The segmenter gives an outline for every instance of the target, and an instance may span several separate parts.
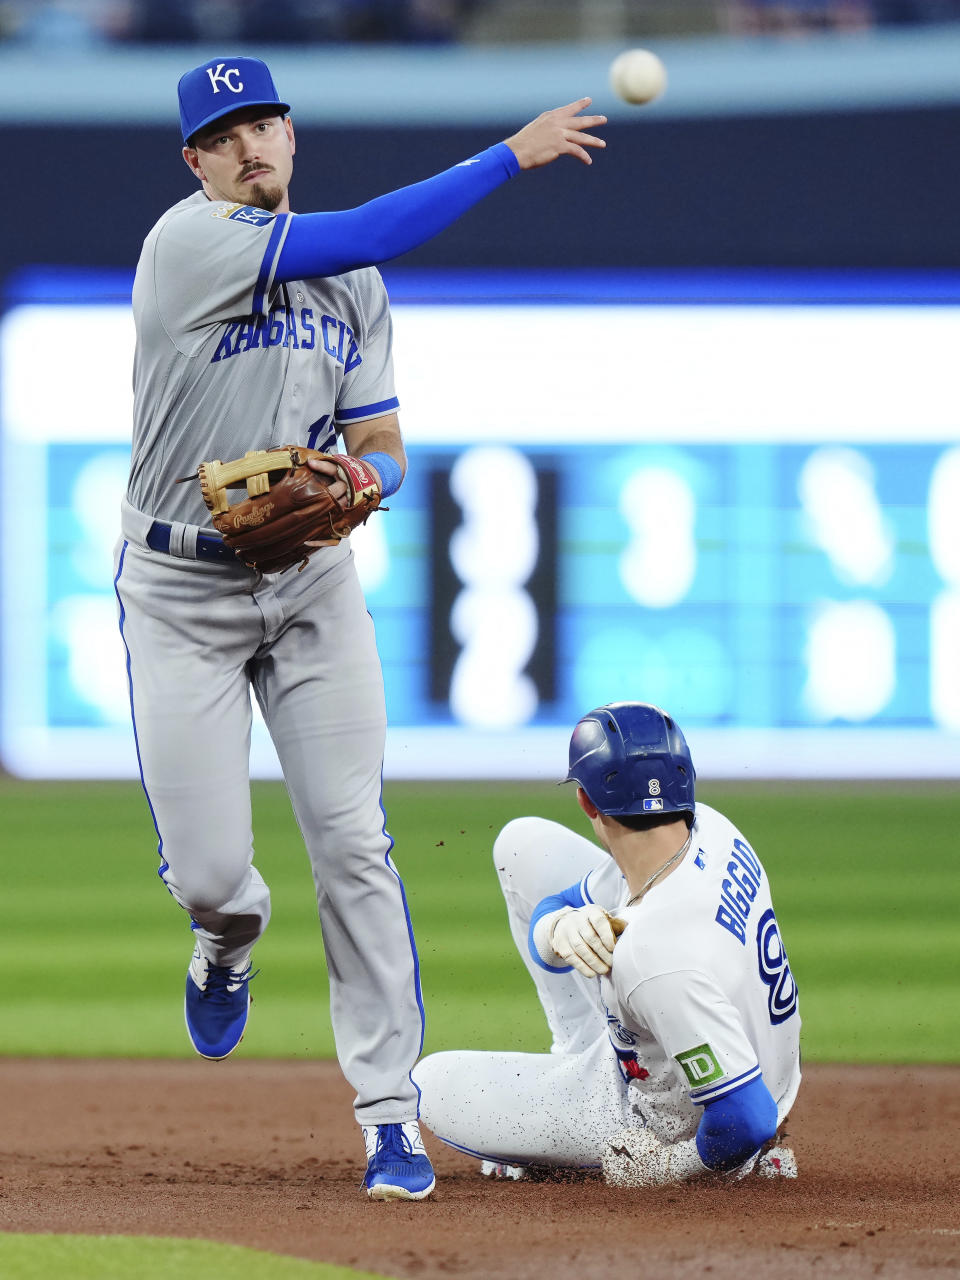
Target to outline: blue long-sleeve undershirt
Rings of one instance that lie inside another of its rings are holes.
[[[741,1087],[705,1105],[695,1138],[697,1150],[703,1163],[712,1170],[734,1169],[759,1150],[761,1146],[776,1134],[778,1116],[776,1103],[762,1079],[757,1077]]]
[[[331,275],[382,263],[414,249],[445,229],[470,208],[519,171],[518,159],[503,141],[472,158],[423,181],[380,196],[359,207],[345,211],[308,213],[292,217],[279,258],[275,279],[286,281]]]

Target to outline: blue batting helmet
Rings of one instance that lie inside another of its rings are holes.
[[[567,781],[576,781],[601,813],[616,817],[672,812],[694,812],[695,771],[684,735],[671,717],[654,705],[636,702],[621,702],[603,706],[588,713],[577,723],[570,741]]]

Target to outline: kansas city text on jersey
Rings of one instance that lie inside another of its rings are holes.
[[[317,321],[311,308],[294,309],[284,306],[273,309],[267,316],[252,316],[227,324],[211,361],[215,363],[255,349],[283,346],[312,351],[319,341],[326,353],[344,367],[344,372],[350,372],[363,362],[352,328],[337,317],[324,313]]]

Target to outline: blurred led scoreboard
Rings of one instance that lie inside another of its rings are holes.
[[[668,706],[688,732],[701,776],[946,776],[960,769],[960,403],[952,373],[960,346],[960,282],[955,278],[637,275],[386,274],[394,304],[396,373],[410,464],[405,486],[353,541],[384,664],[390,727],[385,772],[392,777],[553,777],[562,775],[569,729],[583,711],[609,700],[638,697]],[[23,776],[128,776],[137,772],[112,578],[112,552],[129,455],[133,336],[128,277],[50,270],[10,281],[0,332],[2,443],[2,762]],[[274,777],[277,761],[261,724],[252,748],[254,773]]]

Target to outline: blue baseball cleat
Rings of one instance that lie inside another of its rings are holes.
[[[368,1162],[363,1186],[370,1198],[382,1200],[393,1199],[421,1200],[427,1197],[435,1186],[434,1171],[424,1148],[417,1122],[411,1122],[362,1127]]]
[[[240,971],[211,964],[196,946],[187,974],[185,1001],[185,1020],[190,1039],[198,1054],[208,1059],[217,1060],[225,1058],[235,1049],[242,1039],[247,1019],[250,1001],[248,984],[252,976],[249,961]]]

